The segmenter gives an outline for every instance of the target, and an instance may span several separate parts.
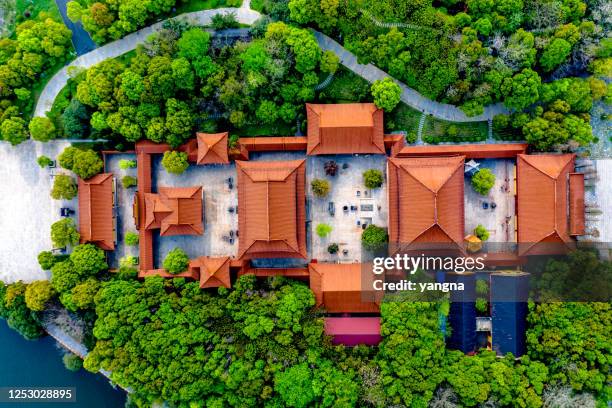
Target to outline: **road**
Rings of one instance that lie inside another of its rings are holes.
[[[72,41],[76,52],[78,56],[82,55],[94,50],[97,46],[88,33],[82,26],[81,22],[73,23],[67,16],[67,2],[70,0],[55,0],[65,25],[72,31]]]

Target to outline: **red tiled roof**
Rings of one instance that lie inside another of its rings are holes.
[[[519,255],[532,255],[558,253],[563,251],[567,244],[572,242],[568,229],[568,180],[569,174],[574,168],[575,155],[571,154],[544,154],[542,155],[519,155],[517,163],[517,204]]]
[[[291,257],[306,258],[305,219],[305,160],[265,162],[260,161],[250,162],[237,161],[239,213],[239,244],[238,257],[250,258]]]
[[[79,231],[81,236],[80,243],[92,242],[105,250],[115,250],[115,236],[113,216],[113,175],[110,173],[99,174],[87,180],[78,179]]]
[[[197,164],[201,165],[206,164],[229,164],[228,151],[228,132],[214,134],[198,133],[196,134],[197,140]]]
[[[189,269],[199,276],[200,284],[200,288],[205,288],[222,287],[231,288],[230,269],[230,257],[208,257],[204,256],[190,261]]]
[[[580,173],[571,173],[569,176],[569,194],[570,206],[569,211],[570,231],[570,235],[585,235],[585,201],[584,194],[585,196],[584,174]]]
[[[274,137],[269,137],[244,137],[239,139],[238,143],[250,152],[267,151],[295,151],[306,150],[307,146],[307,137],[294,136],[288,137],[284,136]]]
[[[349,104],[306,104],[308,132],[307,155],[328,154],[344,154],[367,153],[385,154],[383,127],[383,111],[377,108],[373,103],[351,103]]]
[[[464,231],[464,156],[455,156],[451,157],[405,158],[392,158],[388,160],[389,228],[390,243],[403,244],[422,243],[445,244],[450,243],[461,245],[463,241]]]
[[[498,144],[476,144],[454,145],[432,145],[404,146],[392,156],[397,157],[414,157],[437,156],[444,156],[463,155],[467,159],[504,158],[513,158],[527,151],[528,143],[502,143]]]
[[[374,301],[369,301],[370,298],[374,299],[372,287],[363,287],[362,279],[370,279],[373,275],[367,272],[362,278],[362,264],[358,263],[348,264],[337,264],[311,263],[308,265],[310,276],[310,288],[314,293],[317,306],[323,306],[327,312],[334,313],[358,313],[379,312],[379,305]]]
[[[198,187],[159,187],[159,194],[149,193],[145,194],[145,229],[160,229],[160,236],[183,235],[201,235],[204,231],[202,219],[202,186]]]

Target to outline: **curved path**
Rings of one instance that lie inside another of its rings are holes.
[[[130,34],[119,40],[107,44],[80,56],[59,71],[52,77],[43,90],[37,102],[34,116],[44,116],[46,112],[50,110],[56,97],[65,86],[69,78],[67,71],[69,67],[77,67],[86,69],[108,59],[118,57],[130,51],[135,49],[137,45],[142,44],[148,36],[158,31],[162,28],[164,21],[162,21]],[[210,25],[213,16],[220,14],[227,14],[234,13],[238,22],[242,24],[252,24],[260,17],[260,13],[256,11],[240,7],[242,8],[224,8],[205,10],[182,14],[174,19],[192,22],[197,25]]]
[[[440,103],[427,98],[401,82],[396,80],[380,69],[371,64],[359,64],[355,55],[351,53],[334,40],[322,33],[312,30],[321,49],[333,51],[339,57],[342,64],[350,70],[371,83],[389,76],[399,85],[402,91],[401,100],[409,106],[426,114],[444,120],[458,122],[489,121],[497,114],[510,112],[500,103],[485,107],[483,114],[470,117],[454,105]],[[34,116],[44,116],[46,112],[50,110],[56,97],[66,84],[69,78],[67,71],[68,67],[75,67],[88,68],[107,59],[117,57],[135,49],[137,45],[143,43],[149,35],[161,29],[164,22],[162,21],[128,35],[121,39],[107,44],[79,57],[55,74],[42,91],[37,103]],[[240,8],[224,8],[198,11],[181,15],[174,18],[192,22],[198,25],[210,25],[213,15],[234,13],[239,23],[251,25],[262,15],[258,12],[249,8],[251,1],[245,0]]]

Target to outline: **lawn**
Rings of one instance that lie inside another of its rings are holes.
[[[343,67],[340,67],[336,73],[331,83],[325,88],[319,92],[318,98],[318,102],[329,103],[368,102],[372,101],[370,90],[370,84],[365,80]]]
[[[276,123],[268,125],[262,124],[257,124],[247,125],[241,128],[232,130],[230,134],[235,135],[242,137],[259,136],[292,136],[296,133],[294,125],[290,125],[280,121]]]
[[[424,142],[435,144],[442,142],[473,142],[486,141],[488,134],[488,126],[487,122],[450,122],[438,119],[431,116],[427,116],[422,134],[422,138]]]
[[[396,131],[401,130],[409,134],[413,133],[415,135],[418,130],[418,126],[422,113],[417,110],[412,108],[401,101],[392,112],[386,114],[385,122],[386,130],[389,131]]]
[[[202,10],[219,8],[224,7],[238,7],[242,4],[242,0],[191,0],[193,1],[181,2],[176,2],[179,3],[172,15],[179,15],[185,13],[197,11]]]

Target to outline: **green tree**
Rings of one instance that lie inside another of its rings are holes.
[[[54,294],[54,291],[49,281],[45,280],[40,280],[29,283],[25,291],[25,302],[28,308],[33,311],[44,311],[46,304],[50,301]]]
[[[286,405],[292,407],[300,408],[309,406],[315,397],[313,389],[313,382],[311,370],[306,363],[302,363],[279,372],[275,375],[274,388],[280,395]]]
[[[6,319],[8,326],[12,329],[18,331],[25,339],[34,339],[42,336],[44,332],[41,327],[36,312],[30,310],[26,305],[25,298],[26,285],[20,281],[6,286],[0,280],[0,318]]]
[[[559,38],[555,38],[545,49],[540,58],[540,64],[545,72],[551,71],[559,65],[565,61],[571,52],[572,47],[570,43],[563,39]]]
[[[106,262],[106,256],[103,250],[92,244],[82,244],[76,246],[71,253],[69,258],[72,263],[73,269],[81,276],[85,277],[94,275],[104,270],[108,269],[108,265]]]
[[[384,79],[375,81],[372,85],[371,90],[376,106],[388,112],[392,111],[399,102],[401,95],[401,88],[389,77],[385,77]]]
[[[326,73],[335,74],[339,66],[340,60],[339,58],[333,51],[327,50],[322,55],[320,66],[321,71]]]
[[[70,170],[72,170],[74,163],[74,158],[76,154],[79,150],[75,147],[71,146],[67,146],[58,157],[58,161],[61,167]]]
[[[380,249],[388,242],[388,235],[386,230],[371,223],[362,233],[361,240],[363,247],[368,250],[372,251]]]
[[[482,168],[474,174],[471,180],[471,183],[474,190],[481,195],[486,196],[495,183],[495,176],[491,170],[487,168]]]
[[[175,174],[182,174],[189,166],[186,153],[177,151],[165,151],[162,160],[162,164],[165,169],[170,173]]]
[[[52,266],[56,263],[60,261],[60,257],[56,256],[50,251],[43,251],[38,254],[37,259],[40,265],[43,270],[50,270]]]
[[[25,125],[25,121],[19,117],[11,117],[1,122],[0,127],[0,134],[3,140],[8,142],[14,146],[19,144],[28,139],[28,136]]]
[[[363,172],[363,178],[364,184],[368,189],[373,189],[381,187],[384,181],[383,173],[379,170],[375,169],[369,169]]]
[[[122,177],[121,181],[124,188],[129,188],[136,187],[137,185],[137,180],[136,178],[132,176],[127,175],[123,177]]]
[[[324,179],[313,179],[311,182],[311,187],[314,195],[320,198],[323,198],[327,196],[331,188],[329,181]]]
[[[104,166],[104,162],[96,152],[90,149],[85,150],[79,150],[74,153],[72,170],[76,175],[85,180],[90,178],[103,171]]]
[[[489,232],[485,227],[480,224],[479,224],[473,229],[473,234],[477,237],[482,241],[487,241],[489,237]]]
[[[316,232],[319,237],[324,238],[328,236],[331,232],[333,229],[330,225],[322,223],[319,223],[316,228]]]
[[[139,241],[139,234],[131,231],[128,231],[125,236],[124,240],[125,240],[126,245],[130,246],[134,246],[138,245]]]
[[[66,4],[67,8],[67,15],[70,20],[75,23],[79,21],[80,20],[83,13],[83,9],[81,5],[78,1],[70,1]]]
[[[166,256],[163,262],[163,267],[169,272],[173,274],[177,274],[186,271],[189,264],[189,258],[183,250],[179,248],[173,248]]]
[[[77,196],[77,185],[72,177],[67,175],[60,175],[55,175],[53,186],[50,194],[53,199],[59,200],[61,199],[70,200]]]
[[[210,34],[200,28],[192,28],[184,32],[177,43],[178,51],[179,49],[178,55],[191,61],[196,60],[207,54],[210,43]]]
[[[121,83],[120,90],[132,101],[139,101],[142,95],[145,90],[145,85],[142,76],[137,73],[130,70],[125,70],[121,75]]]
[[[35,140],[43,142],[46,142],[55,138],[56,136],[56,129],[54,124],[49,118],[45,117],[34,117],[28,125],[31,137]]]
[[[64,354],[62,358],[63,363],[65,368],[70,371],[77,372],[83,367],[83,360],[78,356],[74,354],[67,352],[69,353]]]
[[[263,100],[259,105],[256,112],[256,117],[262,122],[266,124],[270,124],[276,122],[278,115],[278,108],[273,101],[267,100]]]
[[[172,68],[172,73],[175,85],[179,89],[184,90],[188,90],[193,91],[195,83],[195,76],[193,70],[189,61],[185,58],[179,58],[174,60],[173,61],[171,66]]]
[[[38,163],[39,167],[44,168],[51,166],[53,164],[53,160],[46,156],[42,155],[37,158],[37,165]]]
[[[74,221],[70,218],[64,218],[56,222],[51,225],[51,241],[55,247],[64,247],[68,245],[77,245],[80,239],[80,235],[77,230]]]
[[[519,110],[521,110],[536,102],[539,97],[539,88],[541,84],[541,80],[537,72],[530,69],[525,69],[515,75],[511,78],[505,78],[502,83],[501,88],[501,92],[505,98],[504,103],[507,107]]]
[[[119,162],[119,168],[123,170],[126,170],[130,168],[135,168],[137,167],[137,163],[136,160],[132,160],[122,159]]]

